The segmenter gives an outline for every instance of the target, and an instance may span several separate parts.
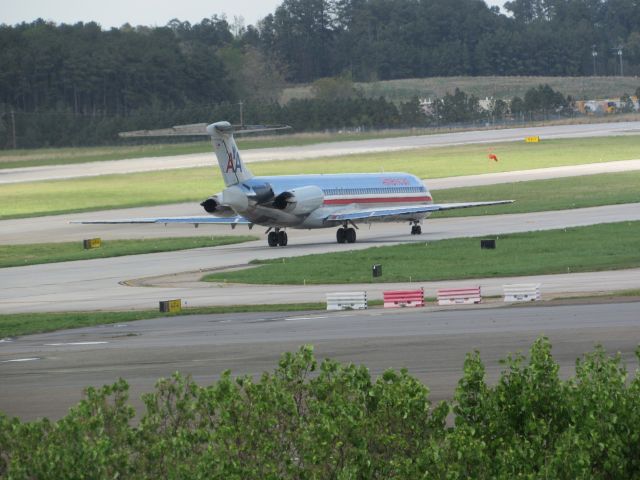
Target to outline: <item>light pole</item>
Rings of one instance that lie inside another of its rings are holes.
[[[17,148],[16,133],[15,114],[13,108],[11,110],[12,134],[12,143],[14,151]]]
[[[620,75],[621,77],[624,76],[623,71],[623,60],[622,56],[623,54],[623,50],[622,46],[619,46],[617,51],[618,57],[619,55],[620,67]]]
[[[593,76],[596,76],[597,72],[596,71],[596,62],[597,56],[598,54],[596,48],[596,44],[592,45],[592,50],[593,68]]]
[[[611,49],[618,55],[620,64],[620,76],[624,76],[623,71],[623,45],[619,45],[618,47],[615,47]]]

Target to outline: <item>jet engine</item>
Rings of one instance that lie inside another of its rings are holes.
[[[268,182],[263,184],[255,185],[252,186],[253,193],[249,194],[249,198],[254,201],[258,204],[264,204],[272,200],[275,196],[272,187]]]
[[[323,205],[324,197],[323,191],[318,186],[305,186],[307,187],[296,188],[282,193],[275,197],[273,204],[274,208],[286,211],[293,214],[305,214],[309,213]]]
[[[200,206],[201,205],[207,213],[213,214],[217,216],[224,217],[231,217],[236,215],[236,214],[231,207],[221,204],[220,198],[216,195],[214,195],[201,202]]]

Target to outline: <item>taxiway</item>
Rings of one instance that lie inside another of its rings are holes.
[[[166,282],[155,287],[147,286],[156,284],[130,280],[241,266],[254,259],[267,259],[372,247],[413,241],[425,243],[438,239],[541,230],[624,221],[640,220],[640,203],[558,211],[426,220],[422,236],[409,236],[407,224],[379,224],[359,230],[358,243],[336,245],[333,229],[290,232],[289,245],[284,248],[267,248],[264,240],[228,246],[122,257],[7,268],[0,270],[0,309],[4,312],[62,311],[116,309],[156,309],[159,300],[181,298],[190,306],[242,304],[293,303],[322,300],[327,291],[353,290],[363,286],[218,286],[214,284]],[[582,273],[579,281],[572,281],[565,288],[566,278],[555,283],[561,291],[601,291],[603,287],[622,289],[640,287],[640,276],[636,270],[608,272],[608,283],[603,283],[604,272]],[[496,289],[495,280],[478,281],[473,283]],[[546,291],[551,293],[552,279],[545,279]],[[150,229],[163,227],[159,225],[145,225]],[[246,227],[235,232],[247,232]],[[386,283],[382,288],[392,287]]]

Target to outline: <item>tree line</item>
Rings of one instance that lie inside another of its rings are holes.
[[[375,380],[365,366],[346,365],[330,360],[317,363],[309,345],[296,352],[283,355],[276,370],[257,379],[247,376],[233,378],[228,371],[210,386],[200,386],[179,373],[158,382],[154,392],[144,395],[144,413],[134,426],[135,409],[128,403],[128,385],[122,380],[102,388],[88,388],[82,401],[59,421],[41,420],[26,423],[0,415],[0,477],[16,479],[41,478],[195,478],[255,479],[424,478],[462,479],[525,478],[584,479],[636,478],[640,477],[640,377],[629,378],[619,355],[610,357],[601,347],[577,361],[575,376],[562,381],[547,338],[539,338],[531,347],[528,360],[519,354],[506,359],[502,373],[494,384],[488,384],[479,352],[468,354],[452,400],[432,405],[427,387],[404,370],[388,370]]]
[[[635,0],[513,0],[505,4],[509,16],[479,0],[283,0],[273,13],[253,25],[245,26],[239,18],[230,23],[224,16],[215,15],[194,24],[176,19],[161,27],[130,26],[104,29],[94,22],[57,25],[43,20],[0,27],[0,147],[12,146],[14,130],[20,147],[114,142],[113,131],[171,125],[221,118],[214,114],[241,100],[265,112],[275,111],[284,85],[333,78],[348,78],[351,82],[429,76],[472,75],[605,75],[640,73],[640,9]],[[257,123],[274,122],[278,119],[263,115],[252,120]],[[167,113],[161,126],[155,123],[157,113]],[[206,118],[190,116],[193,112],[207,110]],[[379,99],[370,99],[368,109],[372,109]],[[391,118],[387,126],[404,123]],[[102,128],[109,136],[88,128]],[[284,123],[299,125],[285,118]],[[361,105],[362,99],[351,103]]]
[[[635,0],[511,0],[504,5],[508,15],[478,0],[285,0],[274,12],[258,23],[257,28],[247,28],[244,39],[279,56],[287,67],[287,78],[294,82],[307,82],[348,71],[358,81],[437,76],[470,75],[593,75],[594,50],[597,75],[620,74],[617,55],[618,48],[622,48],[626,74],[637,74],[640,63],[640,8]]]
[[[473,126],[510,123],[572,116],[571,100],[547,85],[541,85],[527,91],[524,98],[514,97],[511,101],[493,100],[487,105],[481,106],[479,98],[458,89],[426,104],[417,97],[397,104],[383,98],[367,98],[354,91],[346,96],[337,95],[330,87],[326,93],[319,89],[314,98],[294,99],[284,105],[276,102],[243,104],[244,119],[267,119],[273,123],[292,125],[297,132],[350,130],[357,131],[391,128],[415,128]],[[213,106],[194,104],[180,108],[162,108],[158,106],[140,110],[126,116],[78,115],[68,112],[16,112],[0,116],[0,139],[4,138],[5,146],[11,146],[14,121],[20,148],[47,146],[90,145],[116,143],[120,131],[162,128],[173,125],[208,122],[212,119],[226,119],[236,123],[240,123],[239,104],[224,102]],[[323,84],[331,83],[329,78]]]

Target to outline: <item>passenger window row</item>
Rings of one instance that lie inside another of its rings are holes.
[[[325,195],[355,195],[378,194],[403,193],[413,193],[426,192],[426,188],[422,186],[420,187],[395,187],[373,188],[358,188],[352,189],[348,188],[336,189],[324,189]]]

